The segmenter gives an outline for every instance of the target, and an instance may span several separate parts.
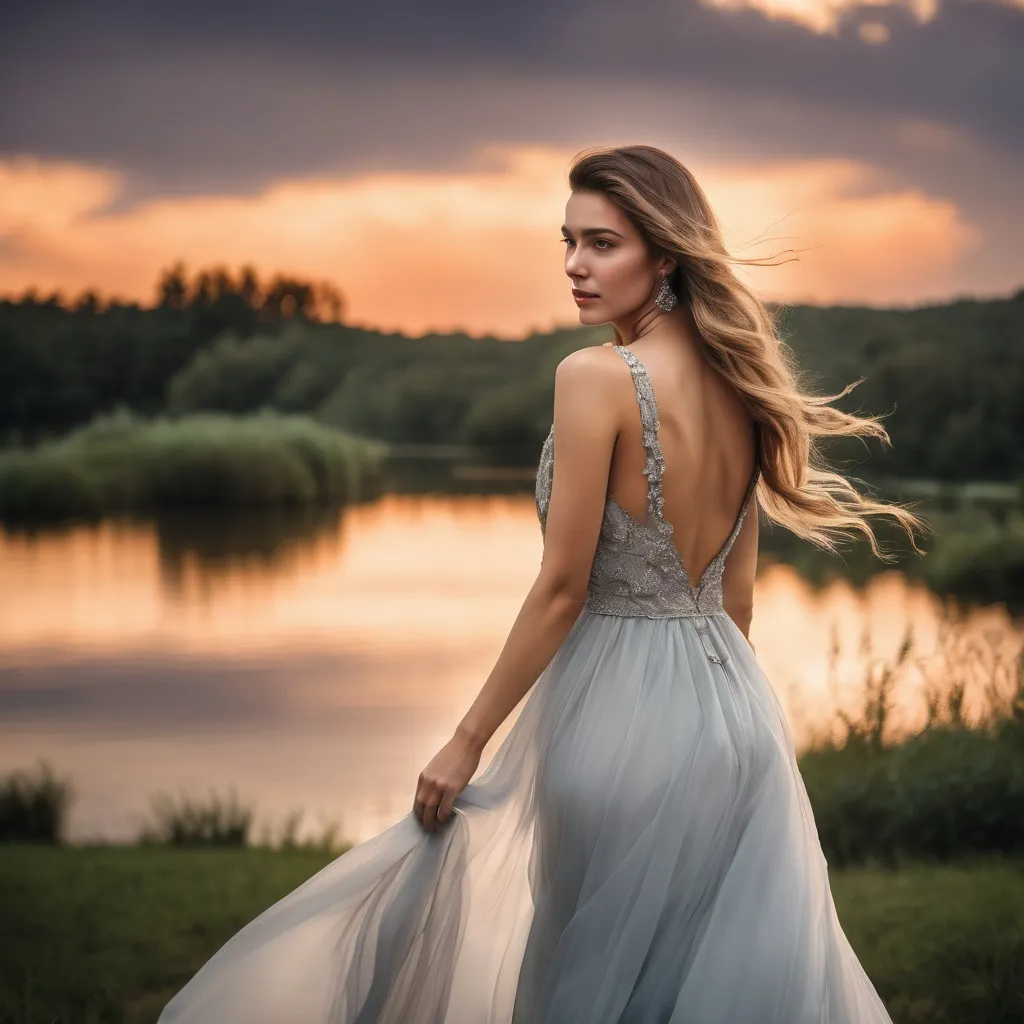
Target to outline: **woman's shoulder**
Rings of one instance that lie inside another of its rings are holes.
[[[620,386],[624,368],[621,359],[605,350],[611,347],[604,344],[594,344],[577,349],[562,357],[556,366],[554,375],[555,379],[556,391],[567,386],[573,388],[579,387],[595,394],[594,387],[611,392]]]

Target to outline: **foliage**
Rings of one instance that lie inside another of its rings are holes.
[[[205,410],[251,412],[265,406],[288,412],[305,412],[346,430],[401,443],[480,445],[501,461],[532,462],[551,422],[554,366],[569,351],[609,339],[608,327],[557,330],[518,342],[457,334],[411,338],[323,320],[341,315],[343,303],[330,301],[328,287],[283,279],[263,284],[249,271],[203,270],[190,281],[174,267],[161,280],[154,308],[93,301],[69,306],[32,296],[0,303],[0,437],[28,440],[59,433],[122,404],[144,416]],[[1017,481],[1024,477],[1024,403],[1024,290],[1009,298],[890,310],[850,307],[789,306],[779,309],[783,338],[796,354],[810,386],[834,392],[849,381],[865,379],[840,406],[884,415],[894,446],[891,451],[840,438],[826,452],[848,471],[868,470],[877,476]]]
[[[300,340],[294,331],[275,336],[259,334],[245,341],[232,333],[220,335],[210,347],[198,352],[192,362],[173,379],[168,388],[168,411],[174,416],[201,410],[216,410],[234,413],[244,413],[271,403],[278,385],[293,363]]]
[[[339,326],[311,328],[248,339],[220,338],[177,375],[168,387],[173,410],[179,413],[207,410],[236,411],[264,406],[286,411],[304,408],[322,422],[353,433],[398,443],[469,445],[486,452],[495,461],[532,462],[551,421],[554,365],[558,358],[584,342],[580,332],[566,332],[519,344],[458,336],[411,339],[396,335],[383,336]]]
[[[177,799],[165,793],[158,794],[151,799],[151,820],[143,827],[138,841],[145,845],[190,846],[246,846],[254,816],[253,807],[240,803],[236,791],[232,790],[224,797],[212,792],[205,800],[183,794]]]
[[[109,415],[100,417],[66,437],[31,450],[11,449],[0,453],[0,519],[9,522],[88,518],[102,513],[168,510],[172,508],[238,508],[254,506],[299,506],[357,500],[374,485],[386,446],[342,433],[304,417],[284,416],[268,412],[242,418],[207,413],[176,420],[144,420],[124,409]]]
[[[1017,512],[1003,522],[989,521],[976,530],[958,532],[943,538],[928,561],[928,581],[939,593],[954,594],[963,599],[982,602],[996,598],[1012,599],[1024,594],[1024,516]]]
[[[338,855],[352,844],[339,838],[340,823],[331,821],[322,824],[319,831],[300,836],[303,819],[306,814],[300,809],[287,814],[276,829],[269,825],[263,828],[258,846],[284,851],[303,850]]]
[[[919,730],[897,733],[891,722],[894,689],[903,669],[911,664],[909,635],[893,658],[870,666],[858,711],[839,711],[840,735],[818,737],[800,757],[800,768],[826,858],[837,867],[874,860],[892,864],[907,858],[944,860],[977,852],[1024,855],[1024,649],[1009,656],[947,623],[937,661],[917,665],[924,673],[925,720]],[[981,709],[968,714],[968,697]]]
[[[69,780],[57,777],[46,762],[39,762],[34,769],[12,772],[0,781],[0,842],[35,842],[55,844],[63,841],[67,819],[74,792]]]
[[[839,406],[884,414],[895,447],[880,460],[872,456],[872,472],[904,477],[924,477],[945,480],[1015,480],[1024,470],[1024,451],[1018,441],[1024,433],[1024,405],[1018,400],[1024,389],[1024,289],[1006,300],[982,301],[967,299],[903,310],[798,306],[784,308],[782,320],[783,334],[813,382],[824,390],[837,391],[842,383],[865,379]],[[864,463],[865,453],[859,442],[844,440],[830,447],[830,454],[852,466]]]
[[[41,300],[31,289],[19,300],[0,300],[0,439],[29,442],[58,434],[122,405],[149,417],[165,410],[169,382],[218,336],[226,333],[241,337],[277,332],[294,324],[311,325],[325,317],[336,323],[345,308],[341,295],[330,285],[279,275],[264,283],[249,266],[233,275],[223,267],[200,270],[190,279],[183,265],[177,264],[161,274],[154,306],[148,308],[87,293],[71,303],[56,295]]]
[[[326,822],[318,833],[300,835],[304,814],[303,810],[296,810],[285,816],[277,827],[265,822],[258,842],[253,842],[253,830],[256,814],[254,805],[240,801],[235,790],[231,789],[225,796],[212,791],[204,798],[182,793],[176,798],[166,793],[159,793],[151,798],[151,817],[140,829],[137,842],[145,846],[157,845],[179,847],[260,847],[285,851],[300,850],[339,854],[351,844],[338,839],[339,826],[337,822]]]

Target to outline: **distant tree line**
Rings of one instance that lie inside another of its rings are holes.
[[[94,299],[65,303],[32,295],[0,302],[0,438],[31,441],[58,434],[121,405],[143,415],[220,411],[242,414],[264,408],[307,415],[350,431],[396,442],[477,445],[506,460],[528,462],[535,458],[551,421],[554,367],[571,350],[608,339],[608,327],[559,330],[517,342],[455,334],[415,337],[356,328],[341,322],[345,304],[333,287],[279,276],[261,283],[253,271],[203,270],[189,278],[180,264],[162,273],[152,307]],[[781,333],[818,391],[835,391],[851,380],[866,378],[841,404],[851,410],[883,414],[895,447],[882,454],[876,444],[837,443],[829,454],[860,475],[1016,480],[1024,473],[1024,289],[1004,300],[967,300],[906,310],[788,305],[780,310]]]
[[[223,267],[203,268],[190,277],[180,261],[160,273],[152,306],[87,292],[68,300],[57,292],[43,297],[31,288],[19,298],[0,300],[0,439],[32,441],[63,432],[119,405],[149,416],[164,410],[169,382],[200,352],[226,331],[245,338],[261,331],[273,333],[288,325],[338,321],[345,311],[343,296],[332,284],[279,274],[263,282],[252,267],[242,267],[235,275]]]
[[[105,297],[93,289],[86,290],[74,299],[68,299],[59,290],[42,297],[36,288],[30,286],[14,304],[26,307],[40,307],[84,313],[95,313],[113,309],[134,309],[147,308],[218,312],[238,328],[299,317],[309,320],[338,322],[343,318],[344,302],[341,292],[329,281],[312,282],[302,278],[278,273],[264,283],[252,265],[244,265],[235,273],[225,266],[198,269],[190,278],[185,263],[178,261],[160,272],[155,291],[155,303],[151,308],[109,296]]]

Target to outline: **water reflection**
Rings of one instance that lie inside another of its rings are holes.
[[[340,537],[346,508],[339,505],[250,511],[238,510],[225,511],[212,518],[208,512],[184,510],[162,514],[154,524],[163,578],[169,588],[179,585],[183,577],[183,568],[192,561],[210,572],[217,572],[239,561],[274,566],[292,555]]]
[[[120,521],[36,535],[0,533],[4,585],[0,594],[0,771],[46,757],[78,784],[71,834],[123,838],[134,835],[150,794],[162,788],[200,793],[236,785],[271,820],[301,806],[315,820],[340,820],[344,836],[363,839],[408,811],[417,773],[448,735],[489,672],[540,564],[541,542],[531,496],[510,481],[507,494],[390,493],[380,500],[316,516],[189,517],[150,523]],[[833,669],[855,688],[864,671],[863,632],[870,634],[872,657],[888,658],[911,627],[923,658],[936,646],[944,610],[938,598],[900,572],[876,572],[862,584],[839,578],[816,584],[791,565],[766,561],[757,581],[752,641],[791,718],[798,742],[834,713]],[[1021,635],[1003,608],[973,612],[969,628],[1010,648]],[[909,724],[923,709],[919,687],[910,679],[900,695],[898,711]],[[830,651],[836,641],[841,653],[835,666]]]

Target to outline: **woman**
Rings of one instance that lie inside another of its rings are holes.
[[[408,1024],[877,1024],[891,1020],[841,930],[830,893],[827,871],[783,712],[748,642],[758,538],[753,498],[765,517],[824,547],[859,530],[880,553],[866,515],[889,514],[913,536],[921,522],[905,508],[877,503],[819,464],[815,439],[839,435],[888,436],[876,419],[851,416],[801,392],[766,308],[735,276],[707,199],[687,170],[660,149],[633,146],[582,153],[571,167],[563,242],[581,323],[613,325],[615,344],[585,348],[563,359],[555,374],[554,424],[541,453],[535,496],[544,542],[543,564],[492,672],[451,739],[420,773],[410,815],[339,858],[234,936],[166,1007],[161,1022]],[[525,705],[485,771],[472,783],[485,743],[525,696]]]

